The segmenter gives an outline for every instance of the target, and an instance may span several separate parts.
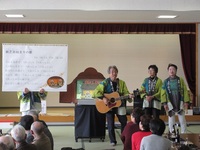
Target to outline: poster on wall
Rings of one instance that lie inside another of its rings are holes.
[[[103,80],[101,79],[78,79],[77,82],[76,88],[77,86],[76,95],[76,99],[80,100],[81,99],[94,99],[92,98],[93,92],[98,84]]]
[[[23,44],[3,43],[2,46],[2,91],[23,91],[26,87],[31,91],[38,91],[42,88],[48,91],[56,92],[59,91],[67,91],[67,77],[68,71],[67,73],[68,63],[68,45],[61,44],[57,45],[45,44]]]

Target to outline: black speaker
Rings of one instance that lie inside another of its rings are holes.
[[[135,107],[144,108],[142,107],[143,105],[143,100],[140,96],[140,93],[138,89],[133,91],[134,96],[134,100],[133,104],[134,106],[132,107],[137,108]]]

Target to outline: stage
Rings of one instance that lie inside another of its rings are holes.
[[[74,125],[74,119],[75,121],[74,112],[74,107],[49,107],[51,108],[47,108],[47,113],[45,114],[40,114],[39,117],[41,119],[48,123],[46,124],[65,125]],[[19,122],[19,121],[21,117],[21,113],[19,112],[19,108],[0,108],[0,123],[3,122]],[[187,124],[200,124],[200,115],[189,115],[191,116],[186,116]],[[167,124],[168,118],[168,117],[164,115],[161,115],[160,118],[163,119]],[[130,120],[130,115],[127,115],[129,122]],[[117,117],[116,117],[115,121],[118,122]]]

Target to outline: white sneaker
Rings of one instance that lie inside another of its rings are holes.
[[[110,143],[111,146],[116,146],[116,143]]]

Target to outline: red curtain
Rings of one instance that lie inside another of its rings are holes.
[[[176,34],[195,34],[195,24],[138,24],[140,23],[134,24],[106,23],[0,23],[0,33],[64,33],[69,34],[76,33],[74,34],[87,33],[97,33],[106,34],[104,33],[113,34],[117,33],[126,34],[138,33],[155,34],[163,33]]]
[[[181,50],[182,62],[183,66],[185,75],[189,88],[191,91],[193,95],[197,95],[196,94],[196,35],[190,34],[181,34],[179,35],[180,41]],[[195,96],[194,96],[193,97],[193,105],[196,105],[195,98]]]

